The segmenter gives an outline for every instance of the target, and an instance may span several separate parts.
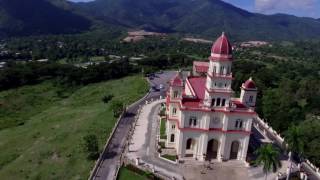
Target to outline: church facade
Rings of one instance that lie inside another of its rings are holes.
[[[251,132],[252,121],[256,116],[255,108],[257,92],[258,91],[254,82],[251,78],[241,85],[241,94],[239,98],[234,97],[234,92],[231,87],[233,77],[231,69],[233,60],[232,47],[226,35],[223,33],[212,46],[211,54],[207,62],[194,62],[191,74],[186,77],[180,72],[170,81],[170,87],[167,93],[166,100],[166,112],[167,116],[166,131],[167,135],[166,146],[176,150],[179,159],[195,159],[200,161],[211,160],[223,161],[232,159],[245,161]]]

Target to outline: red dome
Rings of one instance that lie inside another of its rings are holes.
[[[215,42],[212,47],[211,52],[213,54],[225,55],[229,56],[232,55],[232,47],[226,35],[224,34],[226,33],[222,33],[222,34]]]
[[[244,88],[249,89],[256,89],[256,87],[255,83],[252,79],[251,76],[243,85]]]

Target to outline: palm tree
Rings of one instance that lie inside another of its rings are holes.
[[[304,141],[304,137],[302,132],[300,128],[301,127],[295,126],[291,126],[288,130],[285,135],[285,140],[288,145],[289,150],[297,154],[301,160],[301,157],[304,151],[304,145],[305,147]]]
[[[263,170],[265,174],[265,179],[267,179],[267,176],[270,171],[276,172],[281,166],[281,161],[280,163],[279,157],[280,153],[279,153],[278,149],[274,148],[272,144],[267,144],[262,146],[254,152],[258,157],[257,158],[255,161],[255,164],[263,166]]]

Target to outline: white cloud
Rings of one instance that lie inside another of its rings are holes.
[[[257,12],[264,13],[286,12],[295,11],[300,11],[298,10],[305,11],[313,11],[316,4],[316,0],[255,0],[255,9]]]

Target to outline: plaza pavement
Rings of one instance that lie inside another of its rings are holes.
[[[211,164],[209,168],[207,162],[192,161],[188,161],[183,164],[176,164],[170,163],[159,158],[156,149],[156,141],[159,123],[158,116],[160,105],[165,100],[158,100],[146,105],[142,108],[138,118],[137,122],[129,147],[129,151],[127,154],[127,158],[134,160],[139,157],[141,164],[151,167],[154,167],[157,172],[168,177],[174,177],[177,179],[182,179],[183,176],[187,180],[244,180],[249,179],[248,174],[248,169],[243,162],[238,161],[218,162]]]

